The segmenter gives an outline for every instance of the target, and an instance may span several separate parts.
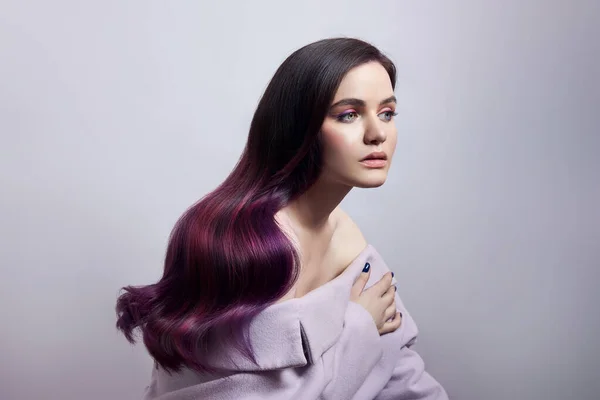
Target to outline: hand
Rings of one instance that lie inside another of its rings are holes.
[[[371,314],[380,335],[392,332],[400,327],[402,319],[400,313],[396,311],[395,298],[396,287],[391,285],[392,281],[392,274],[391,272],[384,275],[381,280],[366,290],[364,288],[370,276],[370,266],[367,262],[363,271],[352,286],[350,300],[359,304]]]

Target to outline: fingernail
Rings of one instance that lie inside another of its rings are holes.
[[[362,272],[366,272],[365,273],[369,271],[370,267],[370,264],[367,262],[364,267],[362,271]]]
[[[394,285],[395,291],[397,291],[397,287],[395,286]]]
[[[394,273],[393,271],[392,274],[391,272],[392,278],[393,278],[395,274]]]

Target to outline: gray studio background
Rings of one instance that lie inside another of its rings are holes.
[[[362,37],[383,49],[399,66],[398,147],[389,180],[381,189],[353,191],[343,204],[398,276],[400,293],[422,330],[418,348],[432,374],[442,382],[454,400],[600,399],[600,292],[598,288],[600,257],[600,158],[599,2],[589,1],[232,1],[4,1],[0,5],[0,266],[0,400],[137,399],[149,381],[151,362],[141,345],[133,349],[115,330],[114,303],[120,286],[153,282],[160,276],[167,235],[184,209],[223,180],[241,153],[254,107],[273,72],[291,51],[314,40],[339,35]]]

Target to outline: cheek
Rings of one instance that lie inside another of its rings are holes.
[[[324,152],[328,159],[335,156],[346,146],[345,142],[345,138],[343,134],[339,130],[327,123],[324,123],[321,129],[321,135],[323,147]]]
[[[357,123],[349,125],[331,123],[331,124],[325,123],[322,127],[322,131],[325,147],[328,154],[334,157],[347,154],[352,154],[352,150],[356,148],[357,143],[360,139],[362,135],[362,127]]]
[[[347,164],[349,157],[352,157],[352,142],[348,135],[338,131],[328,130],[330,131],[322,131],[322,136],[324,159],[324,167],[331,172],[335,171],[344,170],[346,169],[345,165]]]
[[[344,151],[346,151],[351,147],[351,143],[347,136],[337,133],[328,134],[326,140],[326,144],[329,154],[333,155],[334,154],[344,154]]]

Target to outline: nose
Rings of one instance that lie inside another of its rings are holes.
[[[377,115],[366,120],[364,139],[365,144],[377,144],[385,142],[387,135],[383,123]]]

